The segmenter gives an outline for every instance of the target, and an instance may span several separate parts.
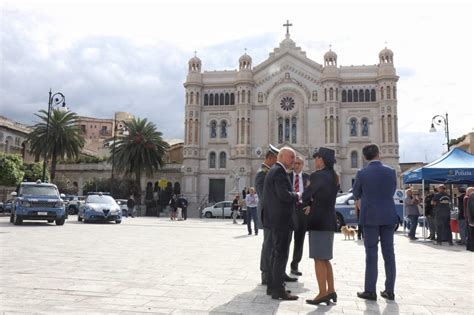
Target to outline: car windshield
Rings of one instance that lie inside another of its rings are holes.
[[[27,185],[20,187],[20,195],[23,196],[52,196],[57,197],[58,193],[57,189],[53,186],[39,186],[31,185],[25,186]]]
[[[336,204],[346,204],[347,201],[352,197],[352,193],[347,193],[349,194],[342,195],[336,198]]]
[[[104,195],[91,195],[87,197],[86,203],[91,203],[108,204],[116,204],[115,200],[110,196]]]

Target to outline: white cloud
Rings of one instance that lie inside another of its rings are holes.
[[[185,79],[188,60],[196,49],[203,62],[204,70],[235,69],[239,57],[246,47],[255,65],[264,60],[283,38],[285,30],[282,25],[288,18],[294,25],[290,30],[292,37],[311,59],[321,63],[323,55],[330,43],[337,53],[339,65],[378,64],[378,54],[386,41],[395,54],[395,65],[400,78],[398,85],[399,106],[400,148],[402,161],[433,159],[443,150],[443,132],[441,138],[427,132],[433,115],[449,112],[451,137],[455,138],[471,130],[474,120],[472,92],[472,66],[473,8],[470,2],[410,2],[392,3],[386,2],[346,3],[339,1],[328,3],[304,2],[244,1],[223,3],[215,1],[208,2],[104,1],[15,1],[6,1],[2,9],[1,30],[1,87],[0,114],[29,124],[34,117],[32,113],[45,106],[49,87],[64,93],[72,108],[81,115],[111,117],[114,111],[125,110],[154,121],[167,138],[183,137],[184,90],[182,84]]]

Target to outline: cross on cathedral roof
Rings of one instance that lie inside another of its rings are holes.
[[[285,25],[284,23],[283,26],[287,28],[286,35],[290,36],[289,35],[289,27],[294,25],[292,24],[290,24],[288,19]]]

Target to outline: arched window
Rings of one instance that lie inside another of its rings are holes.
[[[283,143],[283,119],[281,116],[278,120],[278,143]]]
[[[326,115],[325,120],[325,143],[328,143],[328,119]]]
[[[246,94],[245,90],[243,90],[241,95],[242,97],[242,104],[245,104],[246,100]]]
[[[315,89],[312,93],[312,100],[314,101],[318,101],[317,91]]]
[[[388,138],[388,142],[393,142],[392,133],[393,130],[392,125],[392,117],[389,113],[389,115],[387,115],[387,130]]]
[[[335,97],[336,101],[339,101],[338,93],[339,95],[338,91],[338,88],[336,88],[335,93]]]
[[[370,96],[370,100],[371,102],[375,102],[376,100],[376,93],[375,89],[371,89],[370,94],[371,92]]]
[[[214,120],[213,119],[210,123],[210,138],[216,138],[217,136],[217,122]]]
[[[230,105],[235,105],[235,95],[236,94],[232,93],[230,95]]]
[[[222,92],[220,95],[220,105],[224,105],[225,104],[224,99],[224,95]]]
[[[370,92],[367,88],[365,91],[365,102],[370,102]]]
[[[210,94],[209,101],[209,105],[214,105],[214,95],[212,94]]]
[[[196,94],[196,104],[199,105],[200,103],[200,97],[198,96],[200,96],[198,91]]]
[[[327,90],[325,87],[324,92],[324,100],[327,101]]]
[[[385,88],[381,87],[381,100],[384,100],[384,89]]]
[[[209,105],[209,101],[208,94],[205,94],[204,97],[204,104],[205,106]]]
[[[387,98],[387,99],[391,99],[391,87],[389,86],[387,86],[387,92],[386,90]]]
[[[188,143],[191,144],[192,144],[193,136],[193,120],[191,119],[189,119],[188,128]]]
[[[219,168],[221,169],[225,169],[226,167],[226,153],[224,152],[220,152],[219,157]]]
[[[240,104],[240,91],[238,91],[237,94],[237,104]]]
[[[289,142],[290,140],[290,120],[291,119],[287,118],[285,120],[285,142]]]
[[[332,116],[330,116],[329,123],[330,127],[329,125],[329,138],[331,143],[334,143],[334,117]]]
[[[359,91],[359,100],[360,102],[364,102],[364,92],[361,88]]]
[[[225,105],[229,105],[229,93],[226,93],[225,96]]]
[[[292,117],[292,143],[297,143],[297,121],[296,117]]]
[[[350,136],[357,136],[357,119],[355,118],[351,118],[350,121]]]
[[[190,104],[193,104],[194,102],[194,92],[191,92],[190,95]]]
[[[351,154],[351,158],[350,156],[351,162],[351,168],[358,168],[358,155],[357,151],[352,151]]]
[[[214,97],[215,105],[220,105],[219,100],[219,94],[215,93]]]
[[[358,102],[359,101],[358,92],[359,91],[355,90],[353,92],[353,100],[354,102]]]
[[[224,120],[222,120],[220,124],[221,131],[220,132],[220,138],[227,138],[227,122]]]
[[[382,134],[382,142],[385,142],[386,136],[385,120],[385,116],[383,114],[381,118]]]
[[[209,155],[209,168],[211,169],[215,169],[216,167],[216,154],[215,152],[211,152]]]
[[[396,87],[394,85],[393,90],[393,99],[397,99],[396,91]]]
[[[369,131],[368,120],[367,118],[363,118],[361,121],[361,126],[362,124],[361,129],[362,129],[361,131],[361,135],[363,136],[367,136],[369,135]]]
[[[348,90],[347,100],[348,102],[352,102],[353,100],[352,90]]]
[[[251,101],[251,92],[249,89],[247,97],[248,103],[252,102]]]
[[[346,90],[343,90],[342,93],[342,102],[346,102],[347,99]]]
[[[334,91],[332,87],[329,89],[329,99],[332,100],[334,99]]]

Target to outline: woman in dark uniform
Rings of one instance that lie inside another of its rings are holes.
[[[307,228],[309,232],[309,242],[310,258],[314,258],[316,275],[319,289],[319,293],[314,299],[305,301],[309,304],[317,305],[321,303],[329,304],[331,300],[337,302],[337,296],[334,286],[334,280],[332,266],[330,261],[333,257],[333,250],[334,234],[337,228],[336,223],[335,202],[339,186],[339,179],[333,167],[335,162],[335,152],[331,149],[322,147],[314,151],[313,155],[316,171],[311,174],[310,182],[303,194],[303,204],[308,206],[304,212],[308,215]]]

